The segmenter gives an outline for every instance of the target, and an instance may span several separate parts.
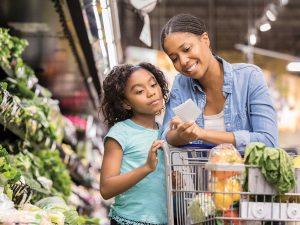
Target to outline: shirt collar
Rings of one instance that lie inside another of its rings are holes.
[[[216,56],[215,57],[218,61],[222,63],[224,71],[224,79],[223,88],[223,92],[230,93],[232,92],[233,71],[232,65],[219,56],[214,55]],[[191,80],[193,91],[194,91],[197,89],[202,92],[203,92],[203,90],[200,85],[198,81],[194,79],[190,78],[189,79]]]

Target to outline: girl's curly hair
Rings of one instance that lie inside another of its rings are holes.
[[[129,64],[124,64],[113,67],[113,68],[105,79],[103,83],[104,97],[102,103],[102,109],[104,120],[107,124],[110,129],[115,123],[131,118],[133,114],[131,110],[127,110],[123,108],[123,101],[125,98],[124,94],[127,81],[131,74],[138,69],[142,68],[152,73],[156,79],[158,83],[161,88],[164,100],[167,101],[169,92],[168,84],[162,71],[161,71],[153,65],[149,63],[141,63],[137,66]]]

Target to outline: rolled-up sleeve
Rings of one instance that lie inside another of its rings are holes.
[[[248,142],[261,142],[270,147],[274,147],[278,146],[278,133],[277,118],[277,114],[273,105],[271,97],[265,80],[263,74],[260,70],[255,70],[251,76],[249,91],[248,100],[249,113],[252,126],[252,132],[249,132],[249,135],[246,135],[245,132],[236,135],[237,139],[236,142],[242,145]],[[248,139],[250,135],[250,140]]]
[[[235,138],[235,142],[236,148],[240,150],[244,150],[247,144],[251,142],[250,139],[250,132],[246,130],[240,130],[238,131],[234,131],[233,133]]]

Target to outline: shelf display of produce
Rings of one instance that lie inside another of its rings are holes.
[[[90,192],[92,196],[99,193],[99,168],[93,168],[94,162],[89,162],[86,157],[92,153],[101,157],[101,151],[95,151],[91,148],[86,152],[77,153],[80,141],[77,140],[75,127],[66,117],[61,114],[57,101],[52,98],[50,91],[38,84],[38,80],[31,68],[23,62],[21,55],[24,49],[28,44],[26,40],[11,36],[9,30],[0,28],[0,45],[1,49],[0,56],[0,185],[0,223],[11,224],[17,223],[52,224],[100,224],[100,218],[96,216],[93,219],[93,203],[88,201],[86,195]],[[77,190],[85,190],[85,197],[81,195],[82,191]]]

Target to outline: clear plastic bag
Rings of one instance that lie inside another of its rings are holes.
[[[209,162],[228,163],[243,163],[243,160],[240,154],[235,147],[231,144],[221,144],[211,149],[209,156]]]
[[[211,164],[216,165],[216,168],[220,168],[220,166],[222,166],[227,169],[225,170],[220,169],[212,170],[211,175],[219,179],[227,179],[227,178],[232,176],[239,175],[240,171],[236,170],[234,166],[234,164],[243,164],[243,160],[240,154],[235,147],[231,144],[221,144],[217,146],[213,148],[212,148],[209,154],[208,162]],[[232,171],[229,170],[232,165]]]
[[[240,175],[242,170],[244,169],[243,160],[240,154],[232,144],[221,144],[211,149],[209,156],[208,161],[211,165],[211,170],[210,189],[213,193],[213,197],[215,202],[216,208],[219,210],[229,210],[235,202],[240,200],[240,194],[241,190],[240,179],[239,175]]]

